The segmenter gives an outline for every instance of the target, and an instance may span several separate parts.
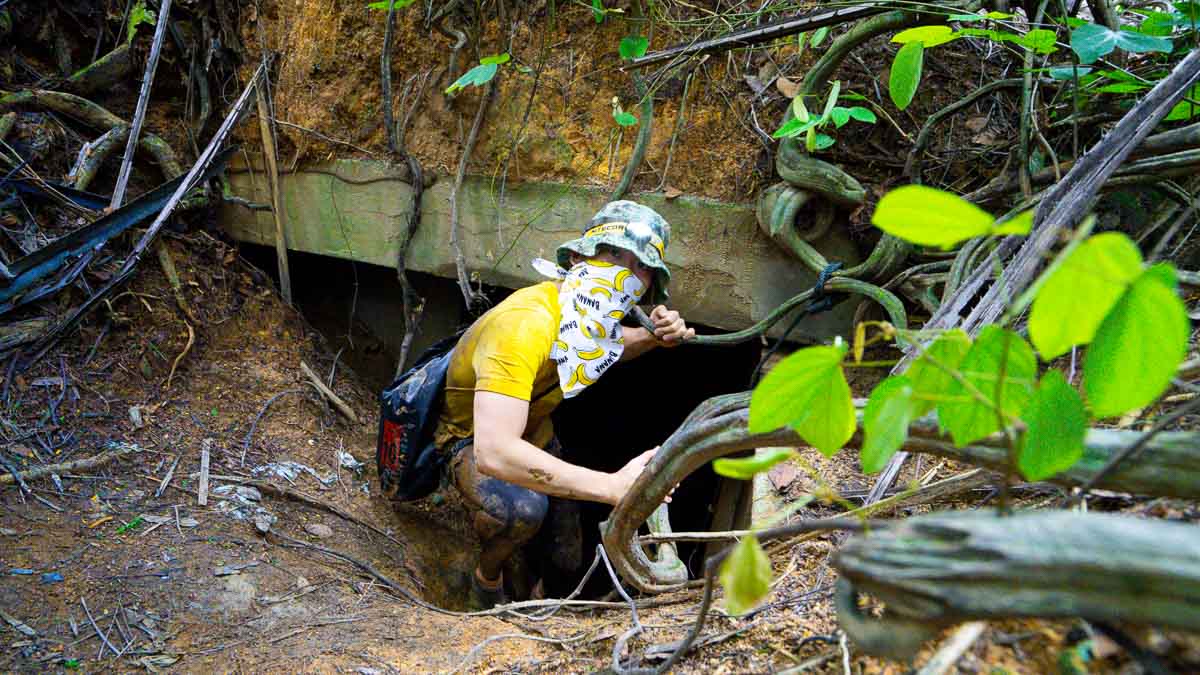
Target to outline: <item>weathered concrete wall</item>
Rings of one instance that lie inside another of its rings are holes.
[[[752,324],[789,297],[813,285],[816,277],[774,245],[757,227],[752,206],[681,196],[671,201],[658,194],[642,194],[635,197],[658,211],[672,224],[672,240],[666,258],[673,271],[672,305],[691,321],[733,331]],[[412,188],[405,180],[406,172],[381,162],[340,160],[299,169],[282,177],[289,248],[393,267],[412,200]],[[498,188],[488,176],[467,177],[459,196],[460,238],[468,269],[476,280],[516,289],[541,279],[528,264],[533,257],[553,258],[556,245],[576,236],[609,195],[596,189],[549,183],[509,183],[502,210],[497,202]],[[408,268],[449,278],[456,276],[449,231],[451,179],[442,179],[423,192],[421,225],[408,252]],[[275,238],[272,214],[228,205],[221,218],[234,239],[271,246]],[[830,312],[803,321],[792,338],[817,340],[849,332],[854,304],[845,303]],[[242,163],[230,168],[230,181],[236,194],[258,202],[269,202],[265,174]],[[814,244],[830,259],[853,265],[861,259],[853,243],[842,232],[834,232]]]

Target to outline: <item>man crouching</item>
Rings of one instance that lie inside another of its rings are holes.
[[[598,379],[614,363],[634,358],[657,346],[675,346],[695,334],[677,313],[664,307],[670,275],[664,260],[670,234],[669,224],[654,210],[629,200],[607,203],[591,221],[582,236],[557,248],[557,265],[545,260],[533,261],[536,270],[553,279],[515,292],[475,321],[455,346],[446,376],[445,397],[433,440],[447,456],[449,477],[473,510],[473,525],[483,546],[472,579],[472,606],[485,609],[502,601],[504,563],[539,531],[552,505],[549,497],[617,504],[657,449],[644,451],[615,473],[598,472],[564,461],[549,416],[564,398],[571,398]],[[646,296],[656,304],[650,315],[655,332],[620,325],[622,318]],[[597,411],[599,432],[603,430],[603,415],[621,411]]]

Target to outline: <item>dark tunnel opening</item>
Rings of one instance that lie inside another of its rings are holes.
[[[745,390],[762,351],[758,340],[733,347],[689,346],[655,349],[632,361],[617,364],[577,397],[564,401],[552,416],[567,461],[600,471],[616,471],[635,456],[664,442],[699,404],[714,396]],[[292,251],[289,255],[295,304],[312,326],[322,333],[341,360],[376,390],[384,388],[392,379],[404,328],[400,304],[400,286],[394,269]],[[453,280],[410,272],[411,283],[425,300],[425,312],[409,358],[414,360],[426,346],[453,333],[468,321],[459,290]],[[709,530],[718,492],[718,478],[707,465],[678,486],[669,509],[672,528],[677,531]],[[551,574],[544,577],[548,597],[562,597],[572,592],[590,563],[600,539],[599,525],[611,512],[607,505],[580,501],[583,553],[581,567],[573,574]],[[242,255],[274,279],[276,267],[274,249],[243,244]],[[677,549],[694,578],[701,573],[704,544],[680,543]],[[599,597],[612,590],[611,581],[602,569],[585,585],[584,597]],[[534,540],[525,554],[535,572],[543,541]],[[484,288],[494,304],[513,292],[506,288]],[[696,324],[698,334],[722,331]]]

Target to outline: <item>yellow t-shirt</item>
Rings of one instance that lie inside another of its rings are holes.
[[[445,400],[434,439],[440,448],[445,448],[455,440],[473,436],[473,398],[476,391],[495,392],[531,402],[523,439],[538,447],[545,447],[554,435],[549,413],[563,400],[556,367],[549,357],[559,326],[558,288],[554,282],[544,282],[515,292],[483,315],[467,330],[456,346],[450,362],[445,388]]]

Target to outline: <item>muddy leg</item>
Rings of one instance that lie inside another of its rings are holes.
[[[540,529],[548,508],[547,496],[519,486],[481,474],[476,467],[472,444],[459,451],[453,467],[454,484],[463,496],[474,508],[473,525],[482,543],[478,572],[485,581],[499,580],[505,562]]]

